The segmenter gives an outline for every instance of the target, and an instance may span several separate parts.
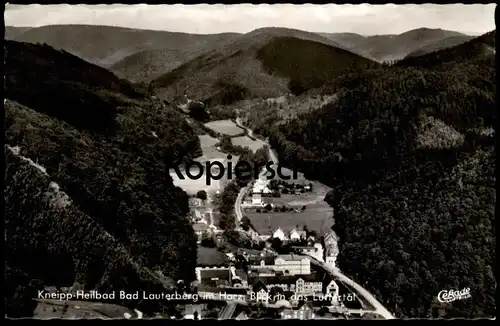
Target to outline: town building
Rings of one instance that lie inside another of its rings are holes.
[[[289,238],[287,234],[280,228],[279,228],[275,230],[272,236],[273,238],[277,238],[284,242],[289,240]]]
[[[276,257],[260,257],[257,259],[252,259],[249,263],[249,269],[271,269],[277,272],[281,272],[285,275],[306,275],[311,273],[310,264],[310,260],[306,256],[293,254],[289,254],[285,255],[279,255]]]
[[[331,232],[327,233],[324,237],[324,244],[325,248],[324,259],[325,263],[332,268],[336,268],[336,260],[339,252],[338,247],[338,237],[334,231],[332,230]]]
[[[294,229],[291,230],[289,234],[289,240],[292,241],[300,241],[306,239],[306,235],[307,235],[305,231],[294,228]]]
[[[324,275],[312,274],[310,275],[280,276],[267,277],[251,276],[248,278],[249,288],[254,294],[253,301],[262,302],[266,302],[279,299],[272,297],[271,290],[276,287],[281,289],[281,293],[289,293],[293,294],[289,300],[294,306],[300,303],[298,298],[312,298],[312,300],[324,300],[329,302],[333,305],[338,304],[339,287],[337,283],[328,276]],[[259,293],[261,295],[255,295]]]
[[[301,254],[305,255],[310,256],[320,261],[324,261],[324,253],[323,246],[319,243],[314,243],[314,245],[312,246],[292,246],[291,249]]]
[[[260,240],[265,241],[272,238],[279,238],[283,242],[298,242],[306,239],[306,231],[300,230],[296,227],[291,229],[283,227],[278,227],[274,229],[261,230],[259,236]]]
[[[252,196],[255,194],[271,194],[272,192],[268,186],[268,181],[264,179],[260,179],[260,178],[255,181],[255,182],[252,189]]]
[[[324,294],[323,290],[327,286],[323,284],[323,280],[319,279],[317,275],[296,275],[294,276],[285,276],[263,277],[250,277],[249,282],[252,286],[253,291],[260,290],[263,284],[266,291],[269,292],[273,287],[277,287],[286,292],[292,292],[296,295],[305,296],[321,295]],[[254,286],[258,286],[257,290]]]
[[[209,283],[214,286],[233,287],[237,287],[239,288],[244,287],[248,287],[248,283],[247,274],[243,269],[238,269],[233,266],[214,266],[210,267],[206,266],[198,266],[195,270],[197,281],[201,283]]]
[[[270,268],[249,268],[248,275],[250,276],[269,277],[278,276],[276,275],[282,274],[281,272],[277,272]]]
[[[303,320],[314,319],[315,315],[312,307],[310,303],[306,303],[297,309],[287,309],[283,310],[280,314],[282,319],[296,319]]]
[[[333,280],[332,280],[329,282],[325,283],[326,285],[323,291],[324,294],[331,297],[332,301],[333,302],[337,303],[338,300],[337,299],[339,295],[339,287],[337,283]]]
[[[246,301],[247,298],[248,286],[246,273],[242,270],[237,269],[233,266],[222,266],[220,267],[198,267],[195,269],[197,280],[197,292],[200,298],[215,300],[238,301]]]
[[[263,206],[264,204],[262,199],[262,195],[259,193],[254,193],[253,195],[252,193],[252,198],[251,205],[254,206]]]
[[[220,267],[196,267],[195,271],[198,282],[213,286],[224,286],[228,287],[232,286],[232,274],[233,274],[231,270],[232,266],[229,267],[225,266]]]

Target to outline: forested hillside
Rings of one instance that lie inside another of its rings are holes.
[[[423,55],[427,54],[448,48],[450,48],[464,43],[474,38],[473,36],[463,35],[458,35],[454,36],[450,36],[444,39],[440,40],[418,49],[418,50],[414,51],[407,55],[407,57],[414,57]]]
[[[219,49],[207,52],[152,81],[150,86],[160,98],[170,99],[185,93],[191,98],[203,101],[210,106],[227,105],[246,99],[276,97],[289,93],[300,94],[310,89],[320,87],[327,81],[338,77],[344,73],[370,67],[376,67],[380,64],[348,51],[335,47],[335,43],[314,33],[281,28],[263,28],[248,33],[238,38],[233,42]]]
[[[495,38],[496,30],[495,30],[454,47],[448,48],[417,57],[407,57],[396,65],[404,67],[413,66],[429,68],[433,68],[437,66],[443,66],[447,67],[446,64],[453,64],[474,61],[479,61],[491,59],[493,56],[493,61],[494,63],[495,47]]]
[[[14,285],[16,277],[24,277],[24,284],[54,285],[105,291],[151,287],[157,291],[179,279],[193,280],[196,260],[196,240],[187,216],[189,210],[187,195],[173,184],[167,171],[173,162],[184,157],[194,157],[200,154],[199,140],[184,118],[172,108],[158,101],[148,99],[112,74],[75,57],[46,46],[12,42],[6,42],[6,66],[5,143],[12,149],[6,149],[5,192],[6,243],[10,243],[6,264],[11,276],[6,282]],[[10,288],[15,297],[23,295],[25,288]],[[158,309],[141,302],[141,309]],[[15,315],[17,310],[27,311],[16,307],[6,313]]]
[[[397,317],[427,317],[432,316],[455,317],[482,317],[495,315],[493,264],[495,260],[493,245],[495,240],[494,217],[495,192],[494,183],[494,131],[496,118],[495,89],[496,74],[494,53],[474,52],[476,42],[472,44],[467,60],[460,60],[467,51],[460,46],[442,51],[457,52],[459,57],[456,61],[452,55],[433,57],[419,66],[417,62],[370,70],[360,74],[348,75],[331,83],[337,93],[337,98],[326,106],[274,127],[268,134],[272,147],[278,151],[280,162],[297,165],[311,178],[318,179],[335,188],[326,199],[335,209],[336,230],[340,237],[339,268],[375,293]],[[442,289],[461,289],[466,287],[473,289],[473,301],[455,301],[445,307],[431,303]]]

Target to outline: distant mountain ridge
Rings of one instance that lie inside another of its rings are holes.
[[[205,46],[213,40],[223,37],[231,38],[237,36],[237,33],[229,33],[202,35],[174,32],[134,29],[121,27],[89,25],[52,25],[32,28],[18,34],[12,33],[6,37],[18,41],[32,43],[45,43],[57,49],[63,49],[80,57],[92,63],[107,67],[130,55],[140,51],[158,49],[183,49],[188,50]]]
[[[496,30],[492,31],[458,45],[422,55],[413,57],[408,57],[396,64],[400,66],[416,66],[430,68],[458,63],[474,63],[481,61],[487,64],[494,64],[496,54],[495,45],[495,40]]]
[[[12,39],[33,28],[34,27],[21,27],[5,26],[5,33],[4,38],[7,39]]]
[[[471,38],[461,33],[438,29],[420,28],[397,35],[383,35],[365,36],[353,33],[313,33],[293,29],[273,27],[260,28],[246,34],[226,33],[202,35],[163,31],[144,30],[109,26],[77,25],[54,25],[38,27],[7,27],[5,38],[32,43],[45,43],[59,49],[63,49],[92,63],[108,68],[116,74],[133,82],[147,83],[201,55],[209,56],[213,55],[228,56],[238,51],[250,50],[247,46],[256,49],[275,37],[293,37],[325,44],[351,52],[376,61],[399,60],[405,57],[419,55],[456,45]],[[212,55],[209,51],[215,51]]]
[[[466,37],[468,36],[458,32],[439,29],[419,28],[396,35],[384,35],[364,36],[353,33],[320,33],[324,36],[327,37],[333,41],[338,43],[345,48],[355,53],[380,62],[388,60],[398,60],[419,49],[441,41],[449,37],[457,36]]]
[[[235,38],[237,34],[214,34],[207,38],[207,40],[194,46],[186,46],[179,44],[178,48],[150,49],[137,52],[127,56],[111,65],[109,69],[119,76],[127,79],[133,82],[148,82],[176,68],[182,64],[202,54],[211,50],[223,47],[231,42]]]
[[[475,38],[474,36],[462,35],[455,36],[451,36],[422,47],[408,54],[407,57],[412,57],[419,56],[438,51],[444,49],[453,47],[464,43]]]

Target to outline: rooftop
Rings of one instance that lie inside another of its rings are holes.
[[[200,272],[200,276],[202,280],[214,280],[212,279],[226,280],[230,281],[231,277],[231,273],[229,268],[225,269],[211,269],[201,270]]]
[[[306,282],[319,282],[326,283],[324,282],[330,283],[330,280],[324,278],[320,275],[312,274],[307,275],[302,275],[270,276],[264,277],[254,276],[250,276],[248,280],[249,285],[252,286],[259,284],[257,283],[262,283],[266,285],[277,284],[295,284],[299,279],[303,279]],[[326,284],[325,287],[329,284]]]
[[[250,264],[255,265],[260,265],[262,260],[264,260],[265,265],[274,265],[275,258],[272,256],[265,256],[261,257],[250,257],[248,260]]]
[[[208,225],[204,223],[196,223],[192,225],[194,231],[196,232],[200,231],[204,231],[208,229]]]
[[[313,246],[292,246],[289,248],[294,249],[298,249],[303,250],[301,249],[308,250],[316,250],[317,248]]]
[[[278,259],[282,259],[286,261],[300,261],[304,259],[307,259],[307,256],[302,255],[298,255],[291,253],[292,254],[279,255],[275,258]]]

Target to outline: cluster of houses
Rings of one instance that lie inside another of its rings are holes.
[[[189,199],[189,203],[191,214],[192,227],[197,237],[198,243],[200,243],[204,236],[208,236],[213,237],[218,235],[224,232],[218,228],[213,222],[217,219],[217,213],[210,209],[206,207],[206,200],[201,200],[203,199],[193,197]]]
[[[307,184],[295,183],[291,183],[280,180],[274,180],[270,182],[270,187],[272,191],[276,191],[283,194],[300,194],[313,191],[312,190],[312,183]]]
[[[282,181],[260,179],[254,180],[253,186],[250,192],[250,198],[242,203],[242,206],[247,207],[263,207],[267,204],[263,201],[263,197],[280,197],[281,193],[286,194],[299,194],[312,191],[312,185],[311,183],[307,185],[296,183],[289,183]]]
[[[279,227],[274,230],[264,230],[259,233],[249,229],[249,234],[255,239],[262,241],[268,241],[275,238],[279,239],[284,243],[290,243],[301,242],[305,240],[311,245],[303,246],[292,246],[293,250],[299,253],[316,258],[318,260],[324,262],[333,268],[336,268],[335,263],[339,252],[337,243],[339,239],[333,230],[324,235],[322,241],[318,241],[315,237],[311,235],[307,236],[307,232],[296,227],[287,232],[283,228]]]
[[[291,309],[284,314],[292,316],[298,313],[296,308],[301,304],[301,298],[307,298],[313,296],[320,296],[329,300],[329,304],[333,305],[339,302],[335,299],[338,294],[339,288],[335,281],[327,274],[319,274],[311,269],[311,261],[307,256],[295,254],[277,255],[262,252],[258,255],[254,253],[245,253],[241,254],[246,260],[246,267],[237,267],[231,263],[220,266],[200,266],[196,268],[196,278],[195,287],[200,298],[209,298],[213,300],[221,300],[245,303],[278,303],[271,293],[275,292],[287,294],[287,300],[280,300],[286,302],[282,305]]]

